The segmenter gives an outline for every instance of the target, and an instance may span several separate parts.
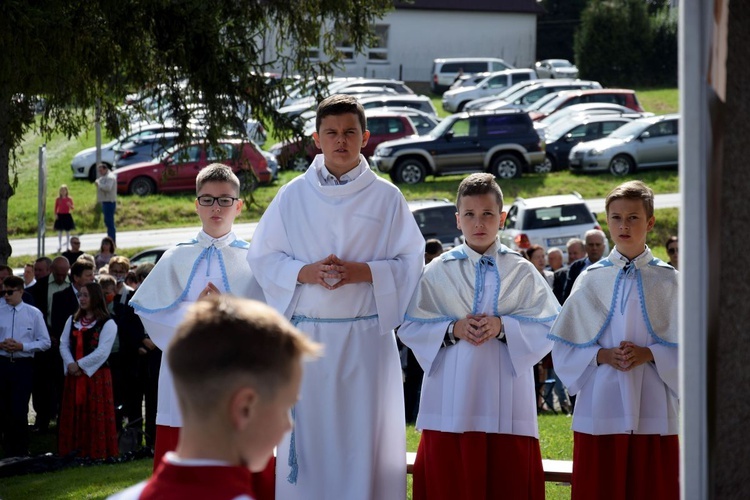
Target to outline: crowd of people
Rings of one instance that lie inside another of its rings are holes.
[[[195,208],[203,226],[195,239],[168,250],[153,269],[136,269],[131,289],[128,259],[117,255],[113,235],[103,241],[98,257],[40,259],[32,266],[36,283],[25,289],[25,279],[10,276],[2,280],[4,302],[0,323],[0,381],[25,377],[25,384],[2,384],[2,429],[4,450],[26,451],[10,428],[26,430],[26,406],[31,392],[40,432],[57,416],[59,452],[99,458],[117,454],[116,429],[140,422],[145,397],[147,446],[154,446],[154,476],[118,495],[117,499],[179,497],[181,493],[215,498],[294,499],[405,499],[406,488],[404,417],[422,431],[414,468],[413,499],[544,498],[545,489],[537,422],[540,380],[559,380],[558,405],[573,414],[574,448],[572,498],[678,498],[676,285],[677,238],[666,243],[672,266],[654,257],[645,241],[654,224],[652,190],[637,180],[613,188],[606,200],[607,222],[615,249],[605,256],[606,235],[597,229],[567,243],[567,266],[562,251],[533,246],[520,253],[501,245],[497,237],[505,218],[502,189],[491,174],[471,174],[458,186],[456,220],[465,242],[445,252],[439,242],[424,240],[398,188],[373,173],[359,150],[369,140],[363,108],[352,96],[335,95],[319,104],[313,140],[322,151],[305,173],[283,186],[262,216],[251,245],[233,233],[233,222],[242,210],[238,178],[226,165],[210,164],[197,176]]]

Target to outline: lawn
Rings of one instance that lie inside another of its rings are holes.
[[[150,474],[152,466],[152,459],[142,459],[123,463],[70,468],[61,471],[4,478],[0,482],[0,498],[7,500],[46,499],[50,500],[75,499],[101,499],[128,486],[147,478]],[[563,415],[544,414],[539,416],[540,440],[543,458],[572,460],[572,432],[570,428],[571,419]],[[570,498],[570,486],[546,483],[547,500],[561,500]],[[416,451],[419,440],[419,433],[411,426],[407,426],[407,451]],[[411,476],[408,476],[408,498],[411,499]]]

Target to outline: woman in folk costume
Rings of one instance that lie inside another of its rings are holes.
[[[75,451],[78,456],[100,459],[119,455],[110,369],[106,363],[117,333],[117,325],[110,318],[104,296],[99,283],[89,283],[81,288],[78,296],[80,307],[76,314],[68,319],[61,336],[60,347],[64,371],[66,375],[60,416],[59,435],[59,455],[64,456]]]
[[[539,447],[533,368],[552,346],[546,337],[560,307],[545,280],[529,261],[499,243],[497,233],[503,224],[502,193],[491,174],[475,174],[466,178],[459,187],[457,220],[467,242],[436,258],[426,267],[398,334],[402,341],[413,350],[425,373],[416,427],[423,431],[414,469],[414,499],[485,499],[508,498],[543,499],[545,494],[544,475]]]
[[[639,181],[630,181],[614,189],[606,199],[607,220],[615,248],[608,257],[587,268],[576,281],[572,291],[550,333],[550,338],[554,340],[553,357],[557,373],[571,394],[577,395],[573,420],[574,448],[572,499],[606,498],[611,499],[679,499],[677,301],[678,279],[676,270],[653,256],[645,243],[647,233],[654,227],[653,191]]]

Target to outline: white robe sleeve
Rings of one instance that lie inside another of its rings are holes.
[[[449,320],[429,323],[414,322],[407,319],[401,326],[398,331],[398,335],[402,342],[412,350],[417,360],[427,376],[432,375],[439,364],[435,362],[439,355],[445,333],[450,322]]]
[[[672,392],[675,397],[678,397],[679,391],[679,368],[678,370],[679,357],[677,348],[660,344],[653,344],[648,346],[653,354],[656,370],[660,378]]]
[[[82,371],[90,377],[106,362],[111,353],[114,342],[117,335],[117,326],[114,320],[109,319],[104,325],[100,334],[98,346],[90,353],[82,358],[77,362]]]
[[[553,341],[547,338],[552,322],[545,323],[526,321],[522,322],[507,316],[501,318],[504,325],[509,353],[515,376],[526,373],[546,355],[552,348]]]
[[[382,261],[368,262],[373,279],[374,295],[382,334],[388,333],[403,322],[406,311],[421,275],[424,262],[424,249],[425,241],[407,205],[403,202],[400,210],[397,211],[390,225],[390,230],[387,236],[389,240],[389,254],[396,257]]]
[[[576,347],[560,342],[554,342],[552,350],[553,363],[556,373],[567,388],[571,395],[577,395],[598,367],[592,362],[601,347],[598,343],[588,347]]]
[[[70,350],[70,336],[72,324],[72,316],[69,316],[61,334],[59,350],[63,361],[63,369],[64,375],[67,375],[69,364],[75,362]]]
[[[279,311],[286,311],[288,318],[291,314],[290,306],[296,289],[299,272],[307,263],[297,260],[293,256],[292,246],[287,236],[288,229],[285,224],[281,213],[279,200],[283,192],[281,190],[270,204],[260,221],[253,236],[247,258],[252,271],[263,291],[267,304]]]

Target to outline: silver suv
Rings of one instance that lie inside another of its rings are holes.
[[[515,199],[508,211],[504,227],[500,234],[501,242],[510,248],[516,250],[528,248],[533,244],[539,244],[546,249],[557,247],[561,249],[567,262],[567,253],[566,242],[572,238],[584,238],[585,232],[591,229],[601,229],[594,215],[579,193],[574,193],[567,195],[548,196],[524,199],[520,197]]]

